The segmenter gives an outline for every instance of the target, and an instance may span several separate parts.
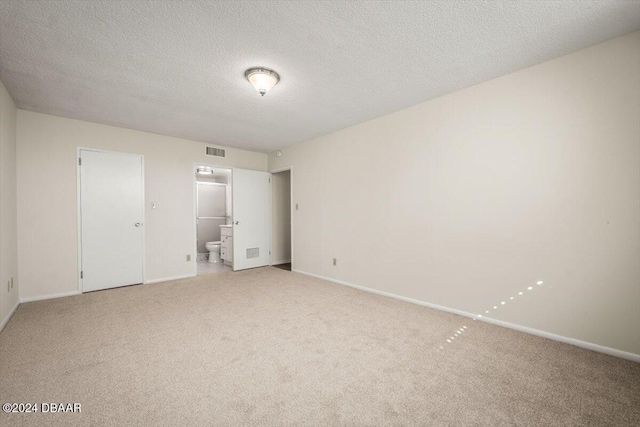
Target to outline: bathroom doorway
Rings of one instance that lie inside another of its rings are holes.
[[[232,271],[232,185],[232,174],[230,169],[216,167],[204,165],[195,165],[194,170],[196,204],[195,209],[196,216],[195,220],[196,226],[196,261],[197,275],[225,272]]]
[[[272,266],[282,269],[292,271],[292,220],[291,177],[291,169],[285,169],[272,172],[271,190],[272,204]]]

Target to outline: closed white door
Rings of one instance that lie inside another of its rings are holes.
[[[144,201],[143,178],[143,160],[141,156],[129,154],[80,150],[80,210],[81,232],[81,276],[83,292],[143,283],[143,238],[143,205]]]
[[[271,235],[271,222],[270,173],[239,169],[233,169],[232,187],[233,195],[233,271],[270,265]]]

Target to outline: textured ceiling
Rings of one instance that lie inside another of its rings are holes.
[[[268,152],[398,110],[447,93],[640,29],[640,1],[506,1],[478,2],[430,1],[413,2],[351,1],[277,2],[107,1],[0,1],[0,76],[19,108],[213,143]],[[281,82],[262,99],[244,78],[245,69],[257,66],[271,67],[281,74]]]

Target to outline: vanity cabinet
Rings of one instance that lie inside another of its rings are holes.
[[[221,226],[221,258],[225,264],[231,265],[233,260],[233,245],[232,226]]]

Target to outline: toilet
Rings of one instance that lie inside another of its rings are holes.
[[[211,263],[219,263],[221,262],[220,251],[221,245],[221,241],[214,241],[210,242],[206,242],[205,248],[209,251],[209,255],[208,262]]]

